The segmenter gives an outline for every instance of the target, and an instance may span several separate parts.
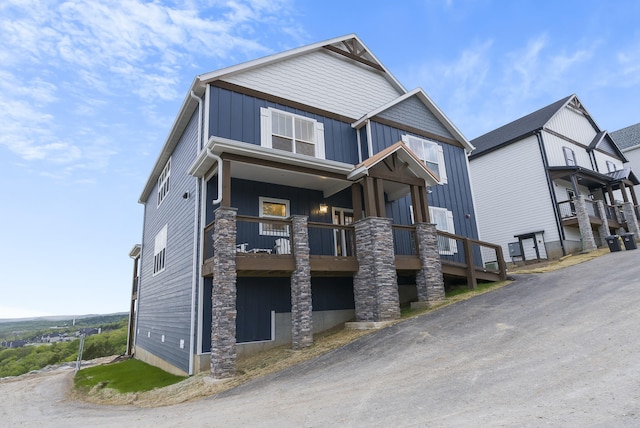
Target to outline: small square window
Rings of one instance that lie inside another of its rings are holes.
[[[615,163],[611,161],[606,161],[607,168],[608,172],[615,172],[617,169],[617,167]]]
[[[171,157],[167,162],[160,175],[158,179],[157,194],[157,206],[159,206],[169,192],[170,186],[171,159]]]
[[[442,147],[436,142],[409,135],[403,135],[402,140],[418,158],[425,162],[425,165],[433,172],[438,175],[440,184],[447,184],[447,177]]]
[[[290,216],[289,209],[289,201],[280,199],[261,197],[259,199],[259,216],[265,218],[282,219],[286,219]],[[288,225],[281,224],[259,223],[259,232],[262,235],[277,236],[289,236],[289,229]]]
[[[153,275],[157,274],[161,272],[165,269],[167,238],[167,225],[165,225],[158,233],[155,237],[154,248],[154,256]]]

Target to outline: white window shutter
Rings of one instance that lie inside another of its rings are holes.
[[[321,159],[325,159],[325,149],[324,130],[324,126],[322,122],[315,122],[316,152],[316,157]]]
[[[409,140],[408,135],[404,134],[403,136],[402,134],[402,142],[408,145],[409,145]]]
[[[261,132],[261,146],[271,148],[272,146],[272,132],[271,111],[266,108],[260,108]]]
[[[447,184],[447,175],[444,158],[443,149],[440,145],[437,145],[438,161],[438,166],[439,172],[438,170],[440,180],[440,184]]]
[[[450,233],[455,234],[455,229],[453,217],[453,213],[447,209],[446,213],[447,221],[447,231]],[[454,254],[458,252],[457,245],[457,241],[454,239],[450,239],[450,246],[451,250]]]

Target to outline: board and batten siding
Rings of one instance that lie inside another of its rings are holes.
[[[560,241],[545,170],[536,136],[534,135],[495,151],[488,155],[478,157],[471,160],[470,164],[480,235],[480,239],[502,246],[505,259],[510,262],[508,243],[518,241],[513,235],[543,231],[546,244]]]
[[[382,72],[365,65],[359,64],[338,54],[323,50],[311,52],[229,76],[224,77],[224,81],[301,103],[356,119],[402,95],[384,76]]]
[[[597,131],[588,119],[581,113],[570,107],[565,107],[556,113],[549,121],[545,127],[555,132],[565,136],[575,141],[588,146],[592,142],[596,135]]]
[[[195,197],[196,191],[196,179],[186,172],[197,155],[197,110],[196,110],[171,156],[170,189],[158,208],[156,199],[157,183],[145,206],[145,213],[139,294],[136,345],[188,374],[189,367],[189,350],[192,345],[192,340],[190,336],[194,246],[194,211],[198,205]],[[155,235],[167,224],[167,239],[164,271],[153,276]],[[183,198],[184,193],[189,192],[189,198]],[[179,345],[184,341],[183,348]]]
[[[272,108],[310,118],[322,123],[324,127],[325,153],[325,159],[354,164],[358,164],[358,153],[356,132],[349,123],[343,122],[307,112],[222,88],[212,86],[210,90],[209,129],[209,137],[216,136],[257,145],[261,145],[260,118],[260,108]]]
[[[596,150],[593,152],[595,156],[596,161],[598,170],[600,173],[607,174],[608,172],[607,161],[611,162],[616,165],[616,170],[622,170],[625,166],[621,160],[617,157],[615,157],[609,154],[606,154]]]
[[[446,208],[452,212],[456,234],[477,239],[478,235],[475,219],[476,213],[473,203],[472,192],[466,158],[466,154],[463,148],[438,141],[443,150],[448,180],[447,184],[430,187],[431,192],[427,196],[429,206]],[[374,154],[401,140],[402,135],[407,134],[414,135],[390,126],[378,123],[374,119],[371,123]],[[405,219],[407,215],[406,208],[394,208],[394,206],[387,206],[387,213],[395,218]],[[391,204],[410,204],[410,198],[403,198]]]

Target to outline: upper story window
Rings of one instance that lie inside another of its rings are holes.
[[[606,161],[607,168],[608,172],[615,172],[617,169],[617,167],[615,163],[611,161]]]
[[[577,165],[575,156],[575,152],[571,149],[569,147],[563,146],[563,151],[565,159],[566,165],[569,166],[575,166]]]
[[[306,117],[271,108],[261,108],[261,146],[267,147],[299,154],[321,158],[325,159],[324,138],[324,129],[322,123]]]
[[[285,219],[290,216],[289,205],[289,201],[287,200],[263,197],[259,197],[259,216],[264,218]],[[261,235],[280,236],[289,236],[289,229],[287,225],[260,223],[259,226],[259,232]]]
[[[169,158],[158,179],[157,194],[157,206],[159,206],[165,197],[168,193],[170,188],[170,180],[171,162],[171,158]]]
[[[165,260],[167,241],[167,225],[165,225],[158,233],[155,237],[154,250],[154,258],[153,275],[164,271],[165,267]]]
[[[424,161],[427,167],[432,171],[438,175],[439,180],[439,184],[447,184],[447,177],[442,146],[441,147],[438,143],[421,138],[409,135],[403,135],[402,140],[420,159]]]

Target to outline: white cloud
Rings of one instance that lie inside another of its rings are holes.
[[[136,115],[146,121],[164,116],[157,111],[161,103],[179,101],[194,75],[208,70],[197,64],[203,60],[214,61],[215,67],[269,53],[269,49],[259,41],[268,33],[287,25],[289,1],[265,0],[194,2],[172,2],[132,0],[70,0],[48,3],[45,8],[38,0],[6,0],[0,6],[0,118],[0,145],[25,161],[43,163],[38,171],[58,177],[67,177],[80,171],[103,170],[109,165],[109,159],[121,150],[124,138],[133,138],[114,122],[111,127],[102,125],[106,121],[126,122]],[[104,138],[107,142],[98,143],[81,129],[92,126],[105,128]],[[59,168],[51,171],[42,169],[46,165]],[[108,130],[123,133],[118,137]],[[160,122],[165,127],[167,122],[164,117]]]

